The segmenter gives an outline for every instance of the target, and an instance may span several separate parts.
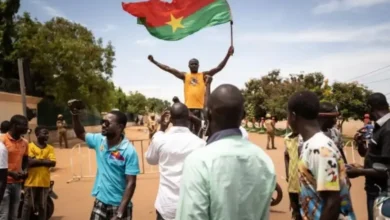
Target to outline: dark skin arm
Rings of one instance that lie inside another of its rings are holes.
[[[56,162],[55,161],[47,160],[42,159],[44,160],[42,160],[33,158],[29,158],[29,167],[42,167],[40,166],[49,167],[54,167],[56,166]]]
[[[79,117],[79,115],[78,114],[74,114],[73,116],[72,114],[73,128],[75,133],[77,138],[78,138],[83,141],[85,141],[85,131],[84,127],[81,123]]]
[[[363,140],[363,136],[359,133],[357,133],[354,138],[355,141],[358,149],[358,152],[361,157],[365,157],[366,153],[367,153],[367,149],[364,141]]]
[[[225,57],[221,63],[215,68],[211,69],[212,70],[206,71],[203,73],[206,75],[213,76],[217,73],[221,71],[226,65],[231,55],[232,56],[234,52],[234,47],[232,46],[231,45]]]
[[[289,171],[289,165],[290,159],[287,151],[287,149],[284,153],[285,167],[286,175],[286,179],[287,183],[289,179],[288,169]]]
[[[324,203],[321,216],[320,215],[320,220],[337,220],[339,216],[340,212],[340,207],[341,203],[340,198],[340,192],[338,191],[324,191],[320,192],[320,197],[323,199]]]
[[[127,182],[124,194],[123,195],[121,203],[118,209],[118,213],[124,213],[129,203],[133,196],[136,186],[136,182],[137,178],[136,176],[126,175],[126,180]],[[115,217],[111,219],[114,220],[119,219]]]
[[[0,169],[0,198],[3,198],[4,193],[6,188],[7,182],[8,170],[6,169]],[[1,205],[1,201],[0,199],[0,203]]]
[[[148,58],[151,62],[161,69],[165,71],[170,73],[176,77],[182,80],[184,80],[185,76],[185,73],[183,72],[181,72],[177,70],[166,65],[160,63],[154,60],[153,56],[151,55],[149,55]]]
[[[25,170],[28,168],[29,164],[29,157],[25,155],[24,157],[23,155],[22,164],[22,169]]]

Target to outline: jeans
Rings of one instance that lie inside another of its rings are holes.
[[[21,187],[21,183],[10,183],[12,184],[8,184],[4,193],[3,199],[0,206],[0,220],[17,220],[20,201]]]
[[[36,213],[37,217],[36,219],[41,220],[47,220],[46,214],[48,213],[46,211],[48,196],[50,188],[42,187],[25,187],[24,202],[22,214],[22,220],[29,220],[32,213]]]
[[[373,219],[374,207],[375,200],[378,196],[379,195],[374,195],[369,193],[367,193],[367,208],[368,220],[375,220]]]

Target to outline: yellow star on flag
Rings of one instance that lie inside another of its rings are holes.
[[[170,14],[171,20],[165,24],[169,24],[172,28],[173,33],[175,33],[175,31],[179,28],[184,28],[184,27],[181,23],[181,22],[183,18],[184,17],[176,18],[174,17],[172,13],[171,16]]]

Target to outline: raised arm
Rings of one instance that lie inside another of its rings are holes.
[[[85,130],[81,122],[79,117],[80,109],[78,109],[76,105],[77,100],[70,100],[68,103],[68,105],[72,114],[72,116],[73,128],[77,138],[78,138],[83,141],[85,141]]]
[[[151,62],[161,69],[165,71],[170,73],[176,77],[182,80],[184,80],[185,74],[184,72],[181,72],[177,70],[166,65],[160,63],[154,60],[154,59],[152,55],[149,55],[148,58]]]
[[[231,45],[224,59],[223,60],[217,67],[203,73],[206,75],[213,76],[217,73],[219,72],[224,68],[228,61],[231,55],[232,56],[234,52],[234,47],[232,46]]]

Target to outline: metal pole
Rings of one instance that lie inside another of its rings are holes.
[[[20,89],[22,100],[23,115],[26,117],[27,117],[27,110],[26,101],[25,86],[24,75],[23,64],[23,60],[24,59],[20,58],[18,60],[19,79],[20,85]]]

